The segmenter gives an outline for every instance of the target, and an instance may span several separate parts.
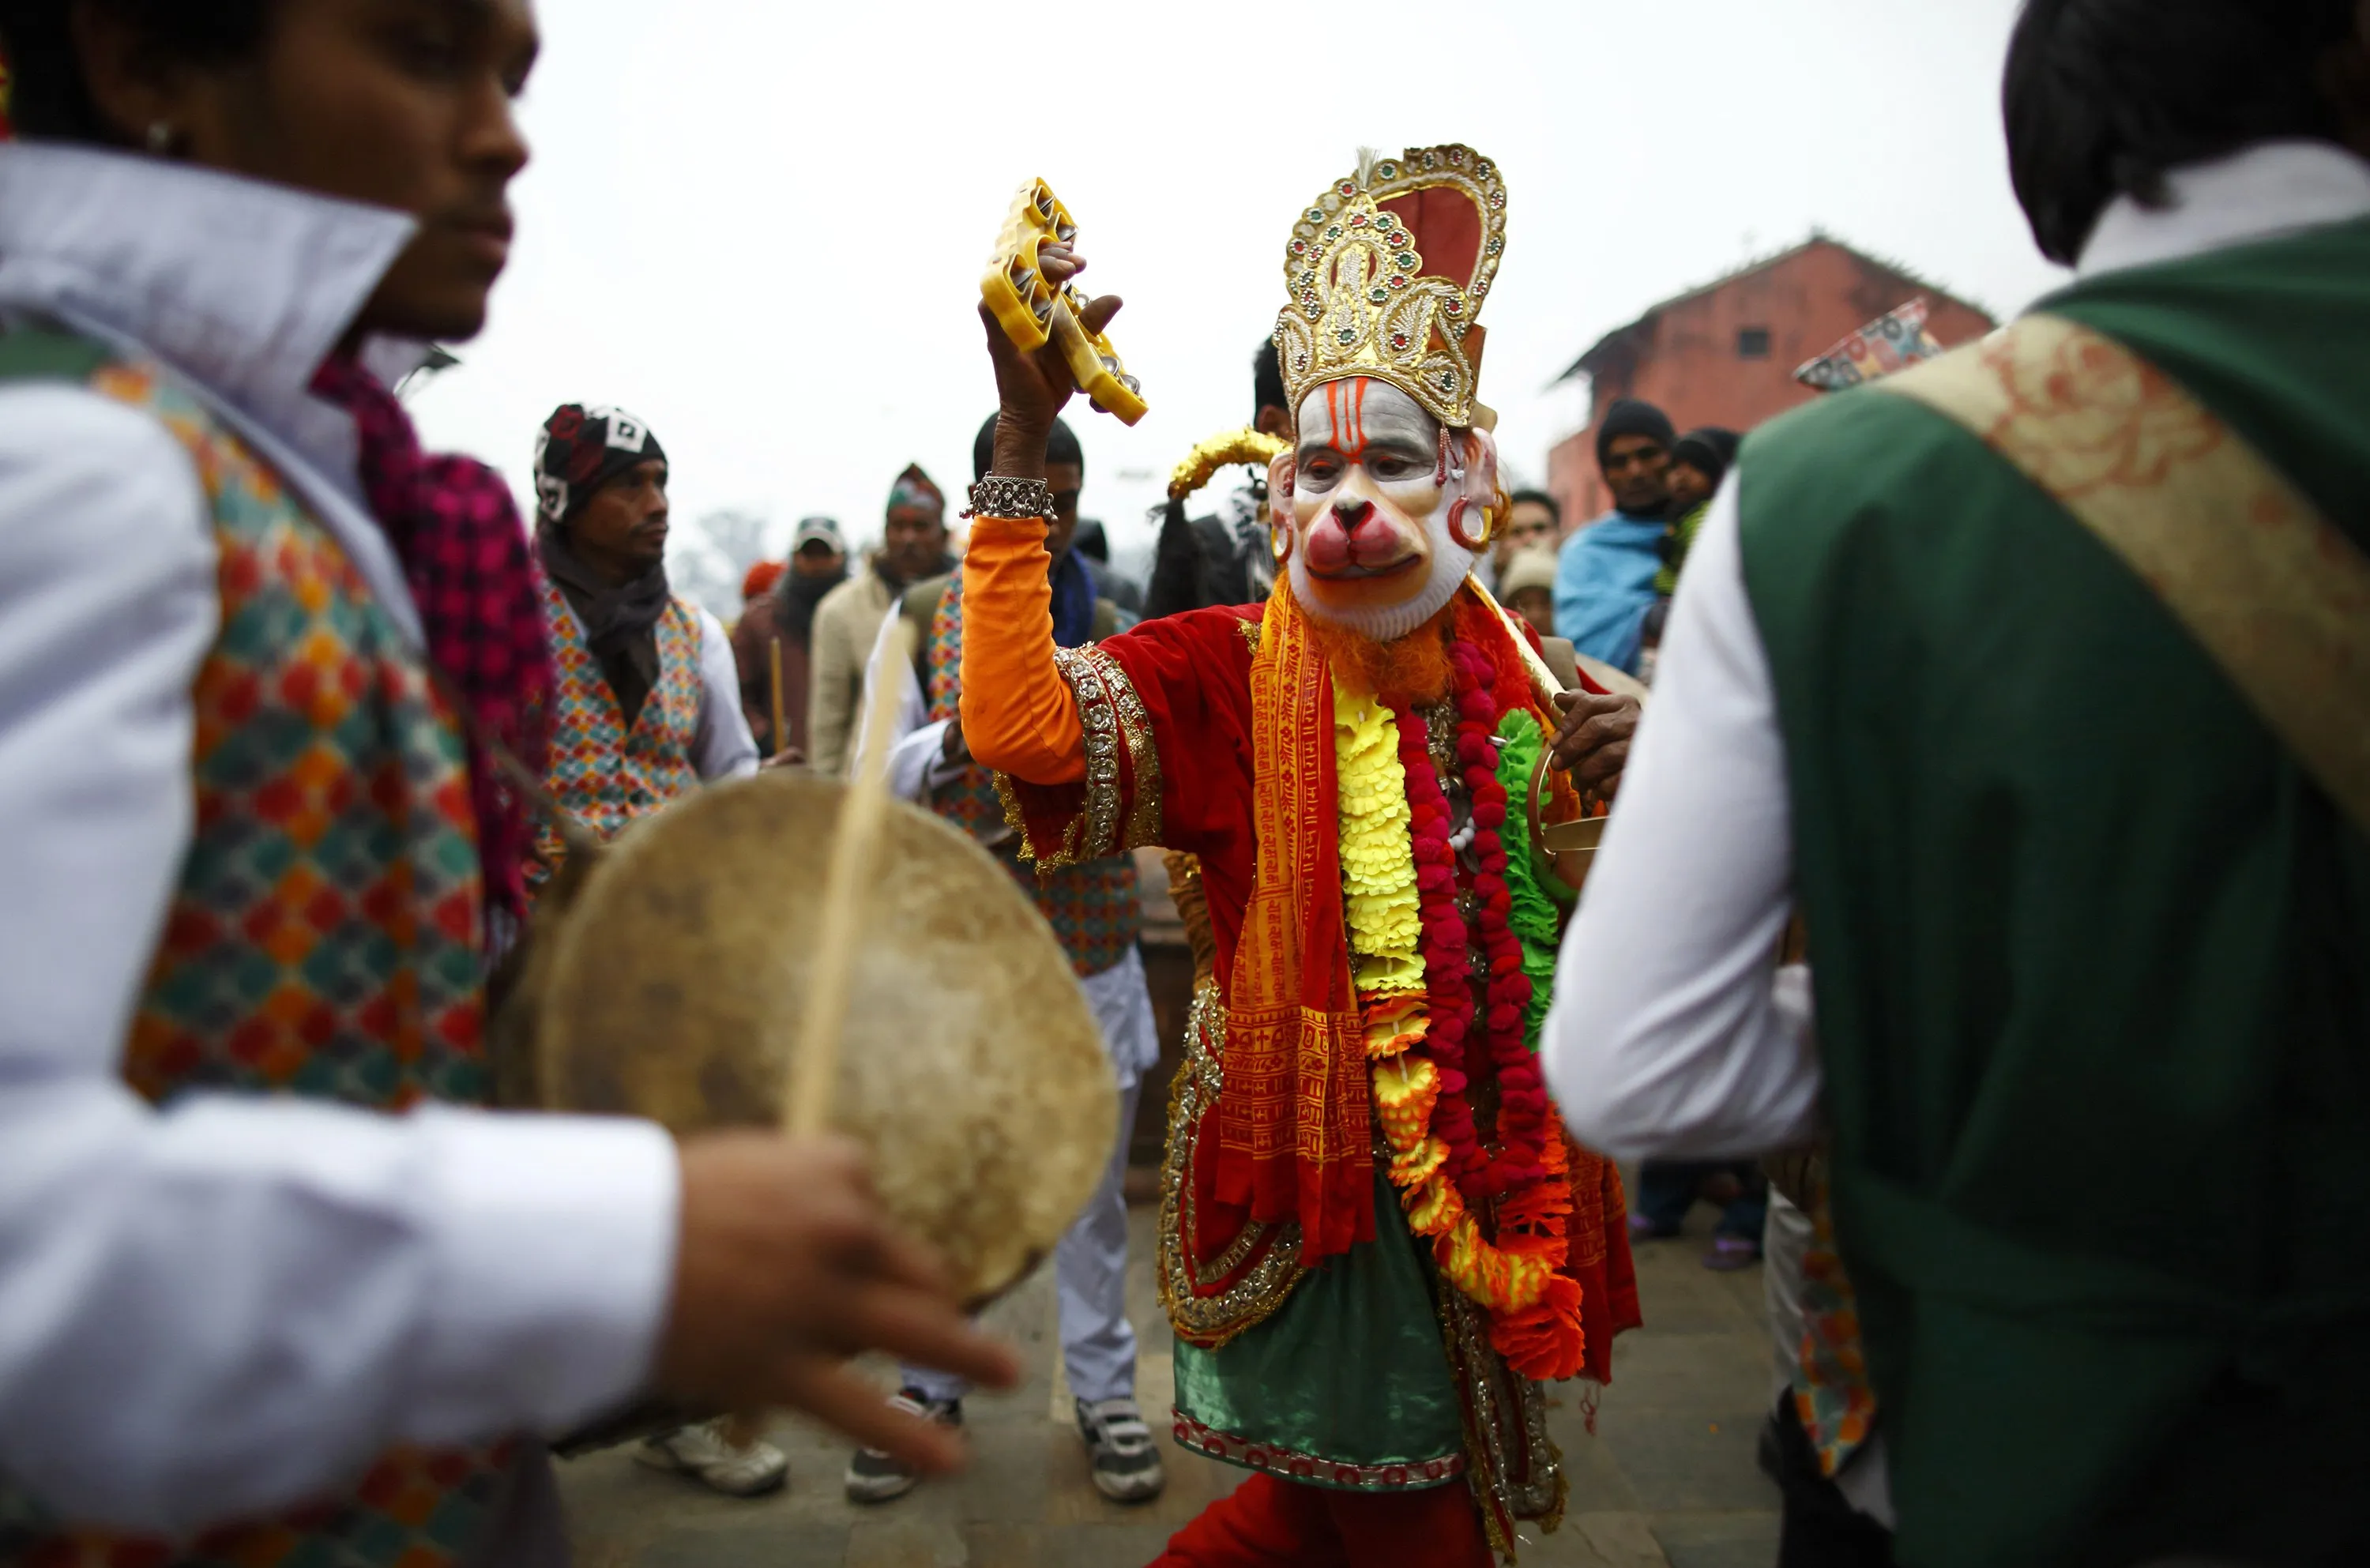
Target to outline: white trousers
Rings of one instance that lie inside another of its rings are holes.
[[[1137,1341],[1125,1307],[1128,1222],[1123,1182],[1145,1069],[1157,1055],[1156,1030],[1140,957],[1133,951],[1119,966],[1089,978],[1082,986],[1097,1017],[1119,1084],[1119,1127],[1101,1182],[1055,1249],[1059,1327],[1067,1380],[1075,1397],[1091,1402],[1134,1394]],[[970,1389],[964,1378],[910,1365],[902,1371],[903,1383],[933,1400],[961,1400]]]

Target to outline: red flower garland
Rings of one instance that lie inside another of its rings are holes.
[[[1474,934],[1458,910],[1456,853],[1451,843],[1449,805],[1432,766],[1425,724],[1404,702],[1394,707],[1410,807],[1430,1019],[1429,1033],[1418,1048],[1439,1066],[1442,1083],[1432,1127],[1450,1148],[1449,1171],[1467,1204],[1475,1208],[1547,1180],[1543,1151],[1547,1139],[1559,1135],[1523,1025],[1534,994],[1511,923],[1512,900],[1501,834],[1509,801],[1497,775],[1495,666],[1488,654],[1461,639],[1451,649],[1457,709],[1457,755],[1471,800],[1480,945],[1489,966],[1478,1051],[1474,1050],[1477,1016],[1469,951]],[[1499,1152],[1492,1157],[1481,1145],[1468,1091],[1472,1078],[1489,1071],[1500,1087]]]
[[[1456,755],[1471,800],[1479,938],[1488,970],[1481,1009],[1477,1010],[1470,952],[1474,933],[1459,912],[1457,862],[1448,801],[1432,766],[1425,724],[1404,701],[1392,704],[1410,812],[1429,1031],[1411,1049],[1432,1063],[1439,1081],[1427,1129],[1447,1150],[1439,1179],[1464,1208],[1462,1220],[1429,1233],[1442,1266],[1457,1272],[1458,1286],[1490,1306],[1490,1343],[1521,1376],[1549,1380],[1576,1376],[1587,1366],[1581,1285],[1566,1270],[1572,1200],[1565,1143],[1525,1035],[1524,1021],[1534,995],[1511,924],[1512,901],[1502,830],[1510,806],[1492,739],[1502,710],[1528,703],[1528,680],[1467,631],[1451,645],[1456,706]],[[1491,1281],[1518,1260],[1535,1260],[1550,1269],[1541,1294],[1526,1306],[1498,1305]],[[1469,1094],[1474,1076],[1491,1073],[1499,1089],[1498,1154],[1492,1158],[1481,1144]],[[1494,1239],[1479,1234],[1484,1216],[1494,1216]]]

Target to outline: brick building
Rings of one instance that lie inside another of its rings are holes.
[[[1611,508],[1594,460],[1595,426],[1605,409],[1621,397],[1637,397],[1663,408],[1680,431],[1714,424],[1743,432],[1817,395],[1792,379],[1795,370],[1865,324],[1916,297],[1929,303],[1928,330],[1948,347],[1988,333],[1996,324],[1987,313],[1904,271],[1816,232],[1806,243],[1654,306],[1632,323],[1610,332],[1578,359],[1560,379],[1589,378],[1590,425],[1550,451],[1548,489],[1559,498],[1567,528],[1593,519]]]

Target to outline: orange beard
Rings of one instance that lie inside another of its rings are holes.
[[[1449,632],[1457,600],[1454,598],[1417,630],[1387,642],[1303,612],[1310,640],[1321,654],[1337,681],[1387,700],[1403,700],[1416,707],[1442,701],[1451,690],[1453,673],[1449,651]],[[1275,591],[1279,595],[1291,594],[1289,577],[1280,577]]]

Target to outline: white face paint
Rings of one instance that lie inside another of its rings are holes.
[[[1309,391],[1298,409],[1298,446],[1271,465],[1271,490],[1279,529],[1286,529],[1293,592],[1308,614],[1384,641],[1403,636],[1427,623],[1451,598],[1483,549],[1484,517],[1497,488],[1495,445],[1486,432],[1447,432],[1408,395],[1385,382],[1362,377],[1324,384]]]

